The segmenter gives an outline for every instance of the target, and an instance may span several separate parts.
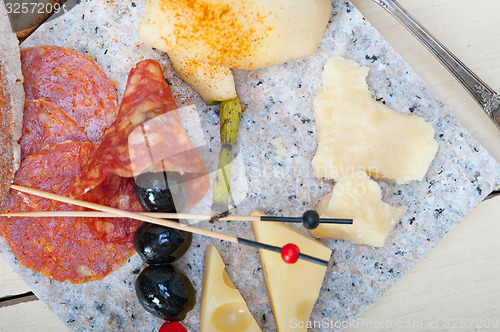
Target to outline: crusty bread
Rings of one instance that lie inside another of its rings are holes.
[[[17,39],[11,28],[3,0],[0,0],[0,208],[4,203],[15,174],[20,164],[20,148],[18,142],[22,129],[22,121],[24,101],[23,76],[22,77],[19,47]]]

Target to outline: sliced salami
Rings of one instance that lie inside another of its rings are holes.
[[[101,184],[84,195],[83,200],[100,204],[116,208],[121,210],[134,211],[144,211],[135,197],[133,189],[134,178],[122,178],[112,173],[111,172]],[[85,222],[96,237],[105,241],[112,242],[116,244],[130,244],[133,234],[139,223],[127,218],[86,218]]]
[[[209,183],[208,170],[202,159],[195,149],[188,136],[181,124],[177,111],[177,107],[159,64],[153,60],[145,60],[140,62],[130,71],[125,92],[116,121],[107,131],[99,148],[76,182],[71,192],[71,196],[77,197],[100,184],[107,176],[110,171],[122,177],[130,177],[139,175],[143,171],[173,171],[178,172],[191,183],[186,186],[189,206],[197,203],[208,191]],[[134,168],[130,161],[133,154]]]
[[[0,222],[0,234],[4,237],[21,264],[58,281],[70,281],[74,283],[81,283],[102,278],[122,265],[134,251],[132,242],[133,234],[140,222],[124,218],[95,218],[89,219],[73,217],[69,218],[56,217],[32,218],[15,217],[9,218],[4,217]],[[24,159],[13,183],[67,196],[72,185],[96,148],[94,144],[87,142],[64,142],[41,150],[40,152]],[[133,195],[130,179],[124,179],[111,175],[103,184],[87,194],[85,198],[91,201],[133,211],[141,211],[140,206]],[[11,190],[9,197],[2,213],[26,211],[55,211],[82,210],[82,208]]]
[[[24,86],[27,99],[43,99],[59,106],[75,118],[77,122],[85,131],[90,141],[94,143],[100,143],[106,129],[112,124],[118,111],[118,102],[114,83],[109,80],[102,69],[90,58],[78,52],[61,47],[51,46],[40,46],[26,49],[21,52],[22,71],[25,79]]]
[[[67,113],[60,107],[52,103],[41,100],[26,100],[24,105],[23,126],[22,135],[19,141],[21,149],[21,160],[30,155],[35,154],[46,146],[50,146],[68,140],[77,142],[82,141],[89,141],[85,132],[76,122],[74,118]]]

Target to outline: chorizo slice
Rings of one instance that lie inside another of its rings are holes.
[[[22,135],[19,141],[21,149],[21,160],[30,155],[35,154],[46,146],[50,146],[68,140],[77,142],[84,141],[89,141],[83,128],[79,126],[73,117],[71,116],[60,107],[52,103],[42,100],[26,100],[24,105],[23,126]]]
[[[174,171],[179,173],[192,183],[186,186],[188,198],[188,205],[193,205],[203,198],[209,187],[209,180],[207,167],[193,145],[181,124],[177,110],[177,106],[165,79],[160,65],[155,60],[145,60],[136,64],[129,74],[126,88],[117,119],[107,131],[100,146],[76,182],[71,192],[71,197],[77,197],[98,185],[112,172],[122,177],[138,176],[141,172]],[[130,159],[133,155],[133,165]]]
[[[90,141],[94,143],[100,143],[106,129],[112,124],[118,111],[118,100],[114,83],[109,80],[104,72],[91,58],[73,50],[55,46],[39,46],[21,50],[21,57],[22,70],[25,81],[24,86],[27,99],[43,99],[61,107],[69,114],[74,117],[77,122],[85,131]]]
[[[120,267],[134,252],[132,239],[139,222],[124,218],[112,218],[88,219],[80,217],[46,217],[40,218],[18,217],[5,217],[0,220],[0,234],[4,237],[21,264],[35,271],[59,281],[68,281],[79,283],[101,279],[114,270]],[[24,159],[13,183],[61,195],[67,195],[74,182],[96,149],[96,145],[88,142],[64,142],[43,149],[38,153]],[[133,190],[129,180],[115,177],[103,181],[103,185],[88,193],[85,198],[98,203],[140,212],[140,206],[133,195]],[[11,190],[2,213],[37,211],[81,211],[85,209],[73,205],[59,202]]]

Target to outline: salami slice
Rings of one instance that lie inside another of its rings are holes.
[[[100,184],[107,176],[110,171],[123,177],[129,177],[139,175],[141,171],[172,171],[179,172],[185,180],[191,182],[186,186],[189,206],[197,203],[208,191],[209,183],[208,170],[202,159],[195,149],[188,136],[181,124],[177,111],[177,107],[159,64],[153,60],[145,60],[140,62],[130,71],[125,92],[116,121],[107,131],[102,142],[91,161],[87,165],[72,189],[71,196],[76,197]],[[131,163],[130,154],[134,155],[134,170]]]
[[[100,204],[116,208],[121,210],[136,211],[144,211],[135,197],[133,189],[134,178],[122,178],[112,173],[110,173],[102,183],[98,186],[84,195],[83,200]],[[110,241],[116,244],[125,244],[129,245],[132,240],[133,234],[139,222],[126,218],[86,218],[85,222],[96,237],[105,241]]]
[[[19,141],[21,149],[21,159],[36,153],[46,146],[50,146],[68,140],[77,142],[82,141],[89,141],[85,132],[77,123],[74,118],[67,113],[60,107],[52,103],[41,100],[26,100],[24,105],[23,126],[22,135]]]
[[[117,96],[114,84],[107,77],[102,69],[88,57],[75,51],[60,47],[52,46],[40,46],[26,49],[21,52],[22,71],[25,79],[24,86],[27,99],[43,99],[61,107],[72,116],[85,131],[90,141],[99,144],[105,131],[113,122],[118,111],[118,105]]]
[[[134,251],[132,242],[133,234],[139,222],[124,218],[97,218],[87,219],[74,217],[70,218],[54,217],[39,218],[5,217],[0,220],[0,234],[4,237],[21,264],[56,280],[61,281],[67,280],[77,284],[102,278],[115,269],[121,266]],[[88,142],[64,142],[41,150],[38,154],[27,157],[16,174],[14,183],[62,195],[67,195],[72,185],[95,149],[95,145]],[[130,180],[113,176],[103,181],[103,185],[88,193],[85,198],[95,202],[133,211],[140,211],[140,205],[134,198]],[[83,209],[72,205],[58,202],[11,190],[9,197],[3,210],[4,213],[24,211],[62,211]]]

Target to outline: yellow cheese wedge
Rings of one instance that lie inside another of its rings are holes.
[[[270,298],[277,327],[279,332],[295,331],[307,331],[306,325],[319,294],[327,268],[317,264],[299,259],[295,264],[284,263],[279,253],[258,249],[268,293]],[[301,252],[328,261],[333,251],[321,243],[305,236],[288,226],[281,223],[267,222],[251,222],[256,241],[281,247],[289,243],[294,243],[300,248]],[[264,216],[261,212],[254,210],[249,215],[258,216]]]
[[[245,302],[238,290],[237,290],[226,272],[224,264],[216,248],[211,245],[207,245],[206,249],[200,314],[200,332],[260,332],[261,330],[253,317],[249,311]]]
[[[382,194],[379,185],[374,181],[363,171],[358,171],[354,175],[343,177],[336,183],[333,191],[322,199],[317,210],[321,217],[328,218],[353,218],[353,225],[329,224],[320,224],[317,228],[310,231],[312,235],[322,238],[344,239],[357,244],[365,244],[382,247],[402,216],[406,213],[408,207],[394,207],[382,201]]]
[[[211,104],[221,101],[232,99],[237,97],[234,80],[232,72],[229,68],[210,64],[175,55],[169,54],[169,57],[174,67],[183,80],[195,90],[206,103]]]
[[[314,100],[314,114],[318,132],[318,148],[312,162],[316,178],[337,179],[359,169],[366,171],[373,177],[393,180],[401,184],[409,183],[413,180],[422,180],[438,148],[438,144],[434,139],[434,130],[431,124],[418,117],[397,112],[374,100],[368,90],[366,79],[368,68],[362,67],[355,62],[337,57],[330,57],[324,67],[322,89]]]

